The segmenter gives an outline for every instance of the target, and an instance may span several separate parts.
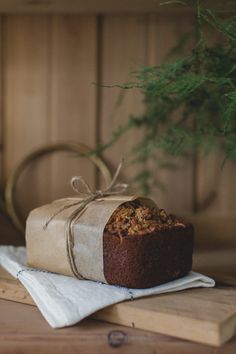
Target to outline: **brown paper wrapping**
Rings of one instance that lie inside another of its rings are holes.
[[[66,275],[73,276],[83,279],[87,279],[99,281],[107,283],[104,275],[103,266],[103,231],[110,217],[117,207],[125,202],[137,199],[141,200],[145,204],[156,205],[152,200],[135,196],[108,196],[94,200],[89,203],[78,216],[76,220],[71,225],[71,238],[68,234],[68,227],[67,222],[73,212],[79,206],[74,206],[63,210],[53,218],[44,230],[44,226],[48,219],[59,210],[77,200],[83,200],[80,198],[71,198],[61,199],[33,210],[28,217],[26,225],[26,234],[27,256],[28,265],[34,267]]]

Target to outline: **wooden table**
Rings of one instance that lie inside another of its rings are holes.
[[[76,326],[57,330],[50,328],[37,309],[33,306],[21,304],[4,300],[0,300],[0,354],[17,353],[64,353],[91,353],[95,354],[112,353],[159,354],[191,354],[195,353],[206,354],[236,354],[236,337],[219,348],[212,347],[154,333],[106,323],[90,319],[86,319]],[[219,270],[229,275],[236,275],[236,252],[231,251],[219,252],[214,253],[200,254],[195,256],[195,269],[209,273],[208,268],[211,274]]]

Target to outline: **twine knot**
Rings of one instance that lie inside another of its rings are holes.
[[[73,176],[71,180],[71,186],[74,191],[80,196],[80,200],[78,200],[72,203],[65,205],[53,214],[46,222],[43,228],[45,230],[51,221],[59,214],[63,211],[74,206],[79,205],[73,213],[70,219],[69,223],[71,224],[73,220],[75,215],[80,215],[80,212],[91,202],[97,199],[112,195],[118,195],[123,194],[126,190],[129,184],[121,183],[116,183],[117,179],[119,175],[124,162],[123,158],[119,164],[115,173],[109,185],[103,190],[97,190],[93,191],[85,180],[82,176]]]

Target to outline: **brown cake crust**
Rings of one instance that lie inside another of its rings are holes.
[[[119,285],[131,288],[146,288],[151,287],[185,276],[191,270],[192,264],[193,240],[193,227],[190,225],[183,229],[178,229],[164,230],[157,233],[146,235],[143,237],[135,236],[124,237],[121,243],[119,238],[109,234],[105,233],[103,237],[104,261],[104,274],[106,279],[109,284]]]
[[[191,270],[192,264],[193,242],[193,226],[190,224],[182,224],[182,226],[171,225],[167,228],[163,228],[147,234],[121,235],[113,234],[108,232],[106,227],[103,235],[103,248],[104,254],[103,258],[104,264],[104,274],[107,281],[110,284],[123,286],[131,288],[148,288],[185,276]]]

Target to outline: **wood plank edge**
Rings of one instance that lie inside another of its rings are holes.
[[[224,321],[221,322],[219,326],[219,336],[218,340],[220,346],[221,345],[225,343],[235,335],[236,329],[236,313]]]
[[[166,314],[158,314],[158,319],[153,318],[153,312],[145,309],[140,309],[136,308],[134,309],[126,307],[124,308],[124,304],[120,303],[106,308],[95,313],[92,317],[93,319],[97,319],[126,326],[158,333],[171,336],[182,339],[192,341],[217,347],[224,343],[230,336],[226,339],[220,332],[220,326],[215,323],[209,321],[204,323],[200,320],[185,317],[181,317],[181,326],[180,323],[180,319],[178,315]],[[167,325],[164,325],[166,321]],[[173,325],[170,327],[170,323]],[[191,333],[189,330],[191,327]]]
[[[28,292],[19,281],[15,280],[7,279],[1,279],[0,286],[0,298],[6,300],[8,300],[25,304],[37,306],[36,305],[34,301]]]
[[[127,307],[128,301],[110,306],[91,315],[90,318],[101,320],[130,327],[146,330],[172,336],[179,338],[196,342],[215,346],[219,346],[225,343],[235,334],[236,322],[236,313],[230,317],[218,324],[209,321],[204,322],[204,327],[202,321],[185,317],[181,317],[182,324],[179,327],[179,316],[171,314],[159,314],[158,319],[159,320],[153,319],[153,312],[145,309],[131,308]],[[27,305],[36,306],[34,301],[28,292],[20,282],[12,278],[13,279],[1,279],[0,286],[0,298],[5,300],[22,303]],[[174,328],[170,328],[169,323],[172,323]],[[191,333],[187,331],[190,327],[192,329]],[[165,326],[165,321],[167,321],[167,326]],[[143,320],[144,316],[147,320]],[[177,327],[179,331],[175,331]],[[133,317],[135,320],[131,321]]]
[[[230,323],[231,330],[225,333],[224,324],[221,323],[220,330],[215,323],[205,322],[203,329],[202,321],[184,318],[184,327],[179,325],[179,316],[176,316],[168,314],[162,314],[158,316],[158,320],[153,319],[153,313],[147,310],[135,308],[136,309],[127,308],[127,303],[119,303],[121,304],[112,305],[93,314],[90,317],[94,319],[101,320],[130,327],[157,332],[166,335],[170,335],[178,338],[190,340],[210,345],[219,346],[231,338],[234,333],[234,326],[236,322],[236,314],[233,318]],[[18,281],[9,279],[2,279],[0,285],[0,298],[9,301],[18,302],[36,307],[36,304],[23,286]],[[194,328],[189,335],[185,330],[189,328]],[[169,323],[174,325],[173,329],[169,327]],[[166,320],[168,325],[164,326]],[[135,321],[131,319],[135,317]],[[175,330],[179,327],[179,331]],[[205,337],[203,341],[202,335]],[[144,316],[146,320],[143,320]]]

